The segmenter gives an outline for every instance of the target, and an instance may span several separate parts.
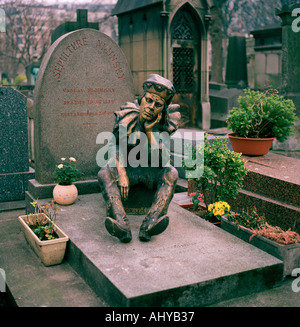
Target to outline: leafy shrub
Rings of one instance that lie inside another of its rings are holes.
[[[205,133],[204,145],[200,144],[192,148],[193,156],[196,157],[196,151],[199,151],[204,154],[204,167],[202,176],[196,179],[197,187],[204,196],[204,201],[207,208],[210,203],[221,201],[230,202],[238,196],[239,189],[242,185],[244,177],[247,174],[248,170],[245,166],[245,161],[240,159],[241,155],[240,153],[236,153],[228,148],[226,139],[216,138],[211,145],[207,139],[207,135]],[[185,160],[183,168],[187,170],[191,170],[191,165]]]
[[[259,91],[255,91],[248,89],[244,90],[246,96],[241,96],[237,99],[241,107],[234,107],[230,112],[230,114],[227,120],[228,126],[236,136],[251,138],[263,138],[276,137],[278,141],[283,142],[293,133],[291,126],[292,127],[297,119],[295,112],[295,106],[292,100],[279,96],[277,90],[268,90],[263,93]]]

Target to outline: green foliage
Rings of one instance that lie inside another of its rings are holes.
[[[58,164],[55,169],[54,175],[55,177],[55,181],[61,185],[70,185],[79,179],[81,175],[76,165],[76,159],[72,157],[70,157],[68,162],[67,163],[66,158],[61,158],[61,163]]]
[[[41,225],[37,226],[38,225],[32,225],[32,231],[37,235],[40,240],[48,240],[57,238],[54,233],[56,232],[52,226],[44,225],[46,226]]]
[[[252,230],[257,229],[261,226],[266,223],[266,220],[264,215],[259,215],[256,208],[253,208],[251,211],[243,209],[241,213],[234,213],[230,214],[227,216],[228,220],[236,223],[247,228],[252,229]]]
[[[9,86],[10,84],[6,78],[2,78],[4,79],[0,80],[0,85],[5,86]]]
[[[17,86],[15,85],[20,85],[27,80],[27,76],[25,74],[21,74],[17,76],[16,77],[14,81],[14,85]]]
[[[225,201],[230,203],[238,194],[239,189],[242,185],[243,180],[248,171],[245,165],[245,161],[240,159],[241,154],[229,150],[226,139],[216,138],[211,145],[207,139],[207,135],[205,133],[204,145],[193,147],[194,157],[196,151],[204,151],[204,167],[202,176],[196,179],[200,191],[204,196],[204,201],[207,207],[211,203],[218,201]],[[185,170],[191,169],[187,165],[182,165]]]
[[[251,138],[261,138],[276,137],[278,141],[283,142],[293,133],[292,127],[297,119],[295,112],[295,106],[292,100],[286,99],[278,95],[278,90],[268,90],[263,93],[259,91],[247,90],[245,90],[245,96],[240,96],[238,100],[240,107],[234,107],[230,112],[230,114],[227,120],[228,126],[236,136]]]

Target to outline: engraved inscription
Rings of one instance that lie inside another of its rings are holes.
[[[124,70],[121,66],[121,64],[116,54],[112,48],[107,45],[104,41],[100,40],[98,40],[97,47],[109,58],[112,63],[112,67],[114,70],[119,80],[120,79],[125,79],[125,74]]]
[[[89,45],[87,38],[83,37],[82,39],[78,39],[66,46],[64,50],[59,54],[57,59],[55,62],[53,69],[53,77],[60,80],[66,64],[71,56],[75,54],[78,50],[84,48]],[[107,56],[111,63],[112,68],[116,75],[118,79],[125,79],[125,70],[122,65],[116,53],[108,44],[101,40],[98,40],[94,46]]]
[[[76,40],[68,45],[65,49],[58,57],[58,58],[55,63],[53,70],[53,77],[57,78],[58,80],[61,78],[61,74],[64,70],[65,66],[69,59],[77,50],[87,46],[88,44],[87,39],[84,37],[81,39]]]

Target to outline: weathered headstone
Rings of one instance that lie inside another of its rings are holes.
[[[287,98],[291,99],[294,103],[296,108],[296,115],[300,118],[300,58],[299,54],[300,48],[299,21],[300,4],[298,3],[287,5],[283,5],[281,9],[276,9],[276,15],[280,17],[282,21],[282,48],[281,71],[282,71],[280,92]],[[286,142],[280,144],[276,139],[273,143],[273,149],[300,151],[300,119],[295,124],[295,135],[290,136]]]
[[[24,194],[27,187],[28,179],[34,177],[33,170],[30,171],[28,153],[28,133],[27,110],[27,98],[19,92],[9,87],[0,87],[0,202],[7,201],[24,199]]]
[[[227,84],[228,88],[244,88],[248,85],[247,72],[246,49],[246,41],[245,37],[241,36],[233,36],[229,38],[228,53],[227,57],[226,74],[226,79],[225,83]]]
[[[103,33],[92,29],[81,29],[64,35],[54,42],[43,59],[36,82],[34,106],[35,104],[35,120],[34,124],[36,176],[36,180],[42,184],[53,183],[53,172],[56,164],[60,161],[61,157],[75,157],[84,179],[95,179],[99,168],[96,161],[96,154],[103,145],[96,144],[97,135],[104,131],[112,131],[115,118],[114,114],[125,102],[134,100],[134,95],[132,77],[124,55],[116,43]]]
[[[239,96],[244,95],[243,90],[236,88],[227,88],[226,84],[215,83],[211,82],[209,86],[211,110],[211,128],[218,128],[227,126],[226,119],[228,118],[229,112],[233,107],[238,106],[238,102],[237,100]]]
[[[239,36],[233,36],[229,38],[226,71],[226,84],[211,82],[209,84],[209,94],[211,109],[211,128],[227,127],[226,119],[228,118],[229,112],[234,106],[238,105],[237,98],[245,93],[241,90],[248,85],[247,78],[246,49],[245,37]]]
[[[299,93],[300,85],[300,80],[299,76],[300,72],[300,64],[299,51],[300,47],[299,32],[299,19],[297,19],[298,15],[300,11],[300,4],[295,4],[289,5],[285,5],[279,10],[278,8],[276,11],[276,15],[280,17],[282,21],[282,83],[281,92],[290,93]]]
[[[275,25],[261,27],[251,32],[254,38],[250,38],[254,41],[254,54],[255,60],[254,75],[255,81],[254,87],[257,89],[265,89],[271,86],[274,88],[279,88],[281,83],[281,67],[282,45],[282,28],[279,24]]]

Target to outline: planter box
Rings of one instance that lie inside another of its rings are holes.
[[[204,218],[199,216],[200,218],[205,220],[216,226],[221,227],[221,222],[216,219],[218,218],[215,218],[215,221],[209,220],[204,219]],[[185,209],[194,207],[194,204],[190,203],[188,204],[179,204],[180,207],[185,208]],[[205,209],[206,209],[206,206],[202,205],[199,205],[200,208]],[[196,213],[190,211],[191,213],[196,214]]]
[[[47,266],[56,265],[61,263],[64,257],[66,248],[67,241],[69,240],[68,236],[54,223],[55,228],[55,232],[58,234],[59,238],[50,240],[42,241],[38,238],[27,224],[28,216],[24,215],[25,216],[19,216],[18,219],[20,221],[24,235],[27,241],[30,245],[34,251],[40,258],[44,265]],[[51,220],[44,214],[41,214],[49,221]],[[36,216],[35,214],[30,217]]]
[[[221,228],[227,231],[245,241],[270,254],[279,259],[283,261],[284,265],[284,275],[286,276],[291,275],[294,268],[300,268],[300,244],[290,244],[286,245],[280,244],[271,240],[260,235],[257,235],[251,239],[251,242],[249,242],[249,238],[253,235],[252,231],[248,229],[233,222],[228,221],[227,217],[221,217]]]

